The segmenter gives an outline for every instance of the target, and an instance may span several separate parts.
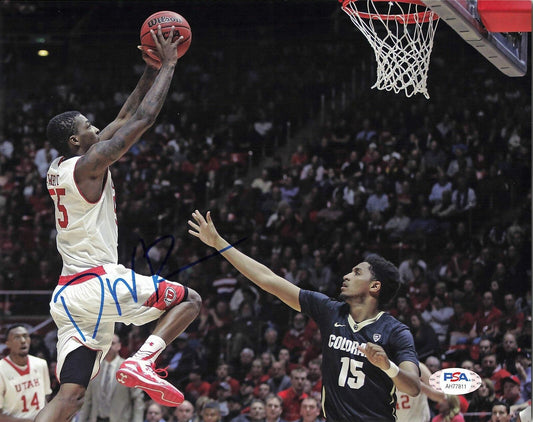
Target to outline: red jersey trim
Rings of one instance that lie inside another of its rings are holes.
[[[106,272],[102,265],[73,275],[65,276],[60,276],[59,279],[58,285],[65,285],[71,282],[70,285],[79,284],[95,277],[96,276],[100,276],[106,274]],[[72,283],[71,280],[75,280]]]
[[[20,376],[28,375],[30,372],[30,361],[28,357],[27,361],[27,365],[26,369],[20,369],[20,366],[19,366],[13,362],[7,357],[4,358],[4,359],[9,365],[15,369]]]

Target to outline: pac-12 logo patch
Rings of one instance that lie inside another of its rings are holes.
[[[444,394],[459,395],[467,394],[476,390],[482,385],[481,377],[476,372],[460,368],[447,368],[442,370],[437,371],[430,376],[429,381],[430,386],[437,390],[446,393]]]
[[[167,287],[165,290],[163,299],[167,307],[171,305],[176,299],[176,293],[173,287]]]
[[[379,334],[375,333],[374,335],[373,333],[373,341],[376,342],[380,340],[381,338],[381,334]]]

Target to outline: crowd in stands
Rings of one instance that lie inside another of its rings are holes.
[[[195,414],[206,422],[212,409],[224,421],[298,420],[306,412],[318,419],[321,388],[319,331],[313,321],[259,290],[232,269],[222,258],[212,255],[207,248],[187,235],[186,221],[193,209],[210,210],[219,230],[228,240],[296,285],[336,297],[341,277],[369,252],[378,252],[399,265],[402,284],[398,295],[388,306],[388,311],[411,328],[419,357],[434,372],[444,367],[473,368],[483,379],[482,388],[462,398],[459,406],[467,421],[486,421],[496,398],[512,406],[531,400],[531,82],[501,77],[478,57],[458,57],[454,72],[435,63],[435,82],[430,85],[431,100],[399,98],[344,79],[342,73],[351,68],[343,59],[356,49],[350,43],[302,45],[294,42],[275,49],[265,40],[261,55],[255,55],[255,44],[243,42],[223,50],[191,52],[181,61],[169,100],[155,126],[111,171],[117,192],[120,262],[143,273],[162,266],[161,274],[196,289],[204,299],[200,316],[161,356],[159,365],[168,367],[169,379],[184,392],[189,404],[173,411],[148,402],[146,420],[186,421]],[[4,118],[5,131],[0,136],[0,290],[53,290],[62,266],[55,247],[53,210],[43,181],[48,164],[59,152],[42,137],[49,117],[67,109],[78,109],[99,126],[112,119],[143,68],[138,63],[129,76],[124,72],[102,82],[100,72],[82,66],[73,73],[51,71],[32,75],[42,90],[14,96]],[[148,327],[116,326],[123,343],[122,357],[129,356],[147,338]],[[54,363],[54,330],[42,337],[35,336],[31,352]],[[25,296],[12,296],[0,305],[5,316],[28,315]],[[49,297],[44,295],[31,310],[46,315]],[[431,403],[434,415],[439,415],[439,404]]]

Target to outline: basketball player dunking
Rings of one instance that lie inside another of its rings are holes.
[[[183,37],[172,43],[174,27],[166,40],[159,26],[156,33],[152,33],[160,63],[155,62],[143,54],[147,66],[135,89],[126,101],[115,120],[100,132],[78,111],[65,112],[51,119],[47,129],[48,139],[64,151],[64,155],[53,161],[47,175],[47,187],[54,202],[57,234],[57,245],[63,261],[62,275],[51,299],[51,314],[58,327],[57,374],[61,384],[58,394],[37,416],[36,421],[58,422],[69,421],[81,406],[88,381],[97,374],[102,360],[111,346],[115,322],[140,325],[160,318],[153,332],[133,357],[125,360],[117,372],[117,381],[129,387],[140,387],[156,401],[166,406],[178,406],[184,399],[183,394],[171,384],[161,379],[154,369],[154,362],[164,348],[178,336],[198,314],[201,300],[196,292],[179,284],[162,279],[139,275],[117,263],[117,229],[114,188],[109,166],[121,158],[154,122],[161,109],[169,89],[177,61],[177,46]]]
[[[278,276],[266,267],[233,247],[219,235],[208,212],[205,218],[198,210],[192,214],[194,221],[189,221],[190,233],[218,251],[239,271],[262,289],[276,296],[295,310],[309,315],[318,323],[322,336],[323,372],[323,387],[322,406],[328,422],[349,422],[357,421],[374,422],[395,421],[396,401],[395,388],[413,396],[419,395],[420,390],[418,361],[412,336],[408,328],[390,315],[380,310],[380,304],[389,302],[397,290],[399,275],[396,266],[377,255],[369,255],[344,276],[342,281],[340,301],[334,300],[320,293],[301,289],[288,281]]]

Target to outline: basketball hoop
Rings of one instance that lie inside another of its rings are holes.
[[[374,50],[377,66],[377,79],[372,88],[398,93],[403,90],[407,97],[420,93],[429,98],[427,90],[427,76],[435,32],[439,19],[438,15],[425,6],[421,0],[400,0],[396,1],[382,0],[338,0],[342,4],[342,8],[348,15],[353,23],[365,36]]]

